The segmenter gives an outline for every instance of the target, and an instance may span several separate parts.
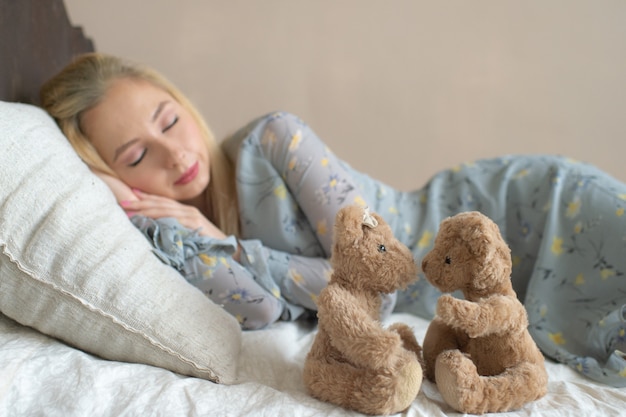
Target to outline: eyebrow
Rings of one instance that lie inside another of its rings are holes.
[[[117,148],[114,155],[113,162],[115,162],[122,153],[131,146],[140,140],[138,138],[134,138]],[[152,116],[151,121],[154,122],[158,117],[167,103],[170,101],[164,100],[159,103],[155,111]]]

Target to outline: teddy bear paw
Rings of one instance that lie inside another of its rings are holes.
[[[404,363],[396,375],[398,380],[397,387],[393,401],[393,405],[391,408],[391,413],[397,413],[408,408],[418,394],[421,386],[423,377],[421,364],[413,358]]]
[[[391,325],[387,328],[391,331],[396,332],[400,337],[402,341],[402,346],[406,349],[415,353],[419,359],[421,358],[422,352],[422,348],[417,341],[414,334],[413,330],[407,325],[403,323],[395,323]]]
[[[437,314],[442,320],[445,323],[453,328],[464,331],[470,338],[474,338],[484,336],[486,330],[484,320],[480,320],[480,307],[478,303],[472,302],[466,300],[458,299],[448,294],[444,294],[439,298],[437,306]]]
[[[442,353],[437,357],[435,368],[435,380],[439,391],[446,403],[458,411],[483,413],[474,407],[482,403],[484,394],[481,388],[482,382],[475,365],[468,356],[457,350],[450,350]]]
[[[462,320],[467,311],[469,306],[466,305],[467,301],[456,298],[448,294],[442,294],[437,301],[436,314],[445,322],[450,325],[458,322],[460,318]]]

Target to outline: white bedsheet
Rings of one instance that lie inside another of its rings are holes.
[[[354,416],[361,415],[316,400],[307,395],[301,380],[302,364],[314,337],[315,327],[310,323],[278,323],[268,330],[244,333],[240,365],[240,384],[232,386],[217,385],[204,380],[181,376],[165,370],[144,365],[105,361],[70,347],[14,322],[0,315],[0,416],[223,416]],[[611,416],[626,415],[626,391],[601,385],[584,378],[565,366],[548,361],[547,366],[550,378],[548,395],[518,411],[502,414],[507,417],[530,416]],[[424,381],[421,391],[408,411],[400,415],[413,416],[449,416],[458,415],[442,401],[434,384]],[[390,321],[404,321],[414,328],[419,341],[423,340],[428,322],[409,315],[395,314]]]

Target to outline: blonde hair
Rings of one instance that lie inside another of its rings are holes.
[[[114,56],[98,53],[89,53],[80,56],[42,86],[40,93],[42,106],[56,121],[72,146],[85,163],[93,168],[117,177],[114,171],[105,163],[81,128],[81,118],[84,112],[100,102],[112,82],[121,78],[142,79],[167,92],[191,114],[202,132],[211,157],[211,180],[205,194],[207,205],[211,210],[209,219],[226,234],[239,236],[239,226],[236,191],[233,168],[207,124],[196,108],[176,87],[160,74],[152,69]]]

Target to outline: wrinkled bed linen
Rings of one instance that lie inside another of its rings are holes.
[[[314,399],[307,394],[301,380],[302,364],[315,336],[315,325],[310,321],[280,322],[263,331],[244,332],[238,384],[233,386],[218,385],[205,380],[178,375],[166,370],[145,365],[107,361],[79,351],[0,315],[0,416],[35,416],[61,417],[84,416],[283,416],[288,417],[311,416],[356,416],[361,415]],[[523,409],[501,415],[508,417],[535,416],[616,416],[625,414],[626,391],[593,382],[564,365],[549,361],[547,367],[550,379],[548,395],[527,405]],[[459,415],[443,402],[435,385],[425,381],[418,396],[403,416],[452,416]],[[429,321],[405,314],[394,314],[388,322],[401,321],[414,327],[418,341],[423,339]]]

